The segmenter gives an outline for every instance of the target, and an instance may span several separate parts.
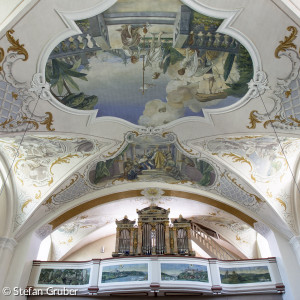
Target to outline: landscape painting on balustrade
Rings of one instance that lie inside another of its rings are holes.
[[[102,274],[101,281],[103,283],[127,282],[138,281],[147,281],[148,279],[148,265],[149,264],[146,263],[142,264],[126,264],[120,265],[104,266],[102,270]]]
[[[248,82],[253,78],[253,66],[249,53],[238,41],[217,31],[223,20],[210,17],[194,11],[177,0],[119,0],[116,4],[103,13],[88,19],[77,20],[76,23],[82,34],[71,36],[60,43],[51,51],[46,68],[46,79],[51,85],[52,95],[63,104],[71,108],[83,110],[98,109],[97,117],[109,116],[121,118],[135,124],[156,127],[184,117],[193,116],[203,117],[203,108],[217,109],[229,106],[240,100],[248,90]]]
[[[64,285],[84,285],[89,284],[90,273],[90,269],[89,268],[87,269],[42,269],[38,280],[38,284]]]
[[[118,156],[112,159],[98,162],[89,174],[90,181],[99,186],[104,186],[109,183],[114,183],[126,181],[162,181],[170,183],[175,183],[189,181],[201,186],[210,186],[215,182],[216,176],[214,169],[209,163],[202,160],[192,159],[183,154],[172,144],[165,145],[141,144],[142,145],[129,144],[125,150]]]
[[[161,263],[161,280],[164,281],[189,281],[208,282],[208,276],[207,267],[203,265],[189,264],[166,263]]]
[[[226,284],[239,284],[252,283],[269,282],[271,281],[271,277],[267,266],[256,266],[254,267],[250,267],[228,268],[219,268],[221,280],[221,283]]]

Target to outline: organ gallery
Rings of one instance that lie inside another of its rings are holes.
[[[116,220],[117,229],[116,230],[116,239],[115,252],[111,255],[115,256],[133,255],[186,255],[193,256],[196,254],[192,251],[191,238],[191,221],[185,219],[180,215],[178,219],[175,219],[170,223],[169,215],[170,211],[157,206],[150,206],[141,210],[137,210],[138,218],[138,222],[129,220],[126,215],[122,220]]]

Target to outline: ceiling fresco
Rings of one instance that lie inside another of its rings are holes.
[[[193,159],[186,156],[177,149],[174,144],[170,144],[160,145],[143,143],[145,144],[129,144],[123,152],[115,158],[98,162],[95,167],[90,172],[89,177],[91,182],[98,185],[104,186],[107,181],[131,181],[163,181],[168,183],[172,183],[190,181],[194,182],[200,186],[209,186],[213,184],[216,177],[216,173],[213,167],[207,162],[203,160]]]
[[[83,110],[98,109],[97,117],[110,116],[117,117],[139,125],[155,127],[188,116],[203,116],[203,108],[215,109],[229,106],[240,100],[248,90],[248,82],[253,78],[253,68],[250,55],[240,43],[229,36],[216,32],[223,20],[205,16],[176,1],[164,1],[162,11],[139,11],[139,7],[144,5],[137,2],[130,12],[120,4],[99,15],[76,22],[82,33],[64,40],[54,48],[49,57],[46,67],[46,79],[51,85],[51,93],[59,101],[68,107]]]

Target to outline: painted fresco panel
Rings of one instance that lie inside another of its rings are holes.
[[[104,266],[102,270],[102,274],[101,281],[103,283],[127,282],[138,281],[147,281],[148,279],[148,265],[149,264],[146,263],[142,264],[126,264],[120,265]]]
[[[226,284],[241,284],[252,283],[269,282],[271,281],[271,277],[267,266],[258,266],[256,267],[250,267],[228,268],[219,268],[220,273],[221,283]]]
[[[90,268],[86,269],[42,269],[38,280],[38,284],[42,284],[63,285],[85,285],[89,283],[90,273]]]
[[[163,180],[169,183],[175,183],[181,181],[191,181],[201,186],[209,186],[214,183],[216,176],[214,169],[210,164],[202,160],[192,159],[181,153],[173,144],[163,145],[150,145],[144,144],[139,145],[129,144],[127,148],[117,157],[106,161],[98,162],[94,169],[90,173],[90,181],[95,184],[102,185],[109,181],[114,182],[127,180],[132,181],[138,181]]]
[[[161,280],[164,281],[189,281],[208,282],[208,276],[207,267],[203,265],[191,264],[166,263],[161,263]]]
[[[160,11],[154,11],[145,1],[132,1],[126,9],[119,3],[100,15],[75,22],[83,33],[64,40],[56,46],[50,55],[46,68],[46,79],[51,85],[52,95],[59,101],[69,107],[82,110],[98,109],[98,116],[114,116],[142,126],[156,126],[165,124],[183,117],[192,116],[203,117],[203,108],[219,108],[228,106],[240,100],[248,90],[248,83],[253,76],[253,68],[250,55],[240,43],[229,36],[216,32],[223,20],[205,16],[176,1],[163,1]]]

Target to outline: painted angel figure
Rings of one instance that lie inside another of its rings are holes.
[[[123,45],[123,49],[126,55],[130,57],[131,58],[131,62],[134,63],[138,62],[140,55],[140,48],[139,46],[141,38],[139,31],[142,28],[138,27],[133,27],[130,25],[122,25],[121,28],[121,40]]]
[[[165,73],[170,60],[170,53],[166,53],[165,49],[162,46],[161,37],[163,33],[164,32],[160,32],[156,41],[155,37],[156,33],[151,33],[152,37],[150,48],[147,53],[146,55],[146,59],[145,68],[148,67],[152,68],[153,73],[152,78],[154,79],[158,79],[161,73]]]

